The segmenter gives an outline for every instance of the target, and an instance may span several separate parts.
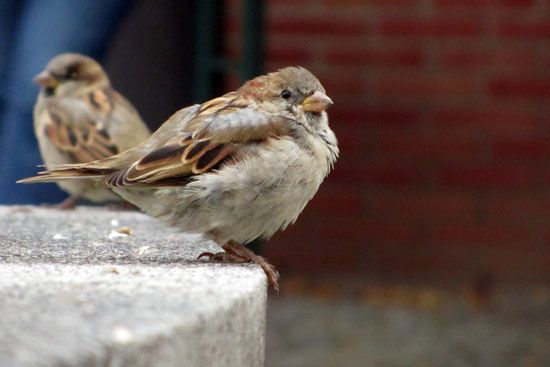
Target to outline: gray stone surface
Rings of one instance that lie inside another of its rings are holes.
[[[206,250],[219,250],[213,243],[204,241],[200,236],[176,233],[144,215],[136,212],[123,212],[94,208],[79,208],[73,212],[25,207],[0,207],[0,366],[263,366],[264,355],[266,284],[265,275],[258,267],[251,265],[206,264],[194,260],[198,254]],[[112,230],[121,226],[128,226],[132,234],[126,237],[113,237]]]

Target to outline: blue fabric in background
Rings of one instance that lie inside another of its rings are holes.
[[[41,71],[51,58],[62,52],[75,52],[84,54],[101,61],[120,21],[135,1],[123,0],[40,0],[14,1],[0,0],[0,204],[23,204],[56,203],[67,197],[55,184],[22,185],[14,183],[18,179],[34,175],[38,170],[37,166],[42,163],[33,129],[32,111],[39,88],[32,83],[32,78]]]

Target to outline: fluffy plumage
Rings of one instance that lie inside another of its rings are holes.
[[[94,180],[100,186],[109,188],[149,214],[183,231],[204,233],[223,247],[226,254],[204,254],[214,260],[227,261],[255,261],[264,268],[272,285],[277,286],[277,271],[262,258],[247,253],[238,245],[259,238],[267,238],[295,221],[331,169],[339,153],[335,135],[329,127],[326,109],[332,102],[317,78],[304,68],[291,67],[258,77],[246,83],[238,90],[199,105],[190,106],[177,112],[150,137],[135,147],[112,157],[85,164],[70,165],[43,172],[22,182],[33,182],[67,180]]]
[[[59,164],[88,162],[108,157],[132,147],[150,135],[150,132],[133,106],[121,95],[111,87],[109,79],[100,65],[92,59],[82,55],[68,53],[56,56],[34,80],[41,88],[34,110],[34,126],[41,153],[46,167],[51,168]],[[60,205],[69,208],[81,197],[96,202],[121,199],[109,190],[97,188],[93,182],[77,181],[59,183],[60,187],[72,195]]]

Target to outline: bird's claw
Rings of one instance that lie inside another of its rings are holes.
[[[231,241],[221,247],[226,251],[217,253],[207,252],[202,253],[196,258],[199,260],[206,257],[210,262],[233,263],[247,263],[251,262],[260,266],[265,273],[269,284],[277,291],[279,290],[278,280],[279,278],[279,274],[275,267],[268,262],[264,257],[255,254],[250,250],[244,246]]]

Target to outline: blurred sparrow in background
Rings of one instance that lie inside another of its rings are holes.
[[[45,165],[50,169],[60,164],[89,162],[111,156],[134,146],[149,136],[150,132],[134,107],[122,96],[111,87],[109,79],[100,65],[91,58],[77,54],[66,53],[54,57],[34,79],[41,87],[34,110],[34,129]],[[72,208],[80,197],[94,202],[119,201],[120,197],[113,194],[111,190],[96,187],[93,181],[79,180],[58,183],[60,187],[71,195],[57,206],[61,208]]]
[[[79,182],[88,177],[102,187],[108,187],[149,214],[178,229],[189,232],[201,232],[219,244],[226,252],[204,253],[198,256],[221,262],[255,262],[263,268],[271,285],[278,289],[278,273],[271,264],[242,245],[258,238],[267,238],[295,221],[305,206],[312,198],[331,169],[339,153],[336,137],[329,127],[326,110],[332,103],[318,79],[303,67],[290,67],[262,76],[247,82],[238,90],[198,105],[187,107],[175,113],[150,137],[135,147],[115,156],[86,164],[68,165],[43,172],[37,176],[19,181],[27,183],[66,180]]]

